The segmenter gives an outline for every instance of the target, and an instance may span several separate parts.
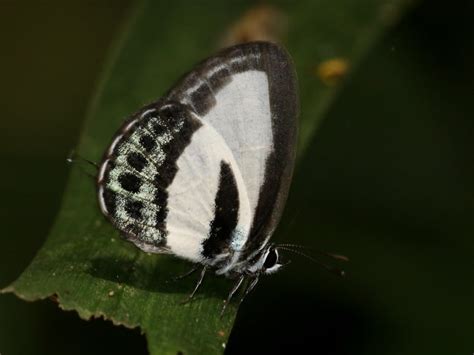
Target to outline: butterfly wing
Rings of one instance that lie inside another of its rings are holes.
[[[243,259],[262,248],[266,243],[279,222],[287,196],[294,166],[297,131],[298,101],[296,75],[289,55],[278,45],[266,42],[254,42],[239,45],[229,48],[203,62],[185,76],[165,97],[165,101],[177,101],[190,106],[200,119],[213,127],[222,137],[234,156],[242,176],[248,196],[251,213],[251,229],[241,257]]]
[[[250,228],[250,209],[243,180],[233,155],[221,136],[207,123],[202,120],[184,104],[160,101],[143,109],[124,124],[106,153],[98,177],[98,193],[101,210],[124,235],[129,240],[146,252],[171,253],[198,263],[226,257],[232,252],[228,248],[231,238],[244,244]]]
[[[205,61],[188,74],[163,98],[139,111],[122,126],[105,154],[98,176],[98,194],[101,210],[126,237],[142,249],[149,252],[172,253],[192,261],[205,263],[225,261],[231,256],[233,262],[249,257],[263,247],[278,223],[287,195],[294,164],[297,118],[296,78],[289,56],[277,45],[262,42],[244,44],[232,47]]]

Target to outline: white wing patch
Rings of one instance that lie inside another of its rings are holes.
[[[251,211],[254,212],[257,206],[261,186],[264,180],[266,159],[273,147],[272,122],[267,74],[262,71],[252,70],[231,75],[230,82],[215,94],[216,104],[202,119],[210,124],[222,137],[234,156],[240,169],[248,195]]]
[[[202,261],[202,242],[208,237],[210,229],[210,223],[213,219],[215,214],[214,206],[219,182],[221,161],[228,163],[233,171],[236,181],[239,194],[239,214],[237,228],[242,241],[236,241],[236,245],[243,245],[249,233],[251,222],[251,215],[248,196],[239,167],[231,151],[224,140],[215,129],[205,122],[193,135],[191,141],[177,161],[178,171],[172,183],[168,188],[168,213],[166,224],[168,232],[167,239],[167,245],[175,255],[196,262]]]

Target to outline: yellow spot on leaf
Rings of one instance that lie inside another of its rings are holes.
[[[343,58],[334,58],[325,61],[319,64],[316,68],[316,74],[325,85],[329,86],[333,86],[340,82],[340,81],[346,74],[349,68],[349,64],[347,60]]]

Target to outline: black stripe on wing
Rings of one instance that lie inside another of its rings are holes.
[[[209,237],[203,241],[203,256],[207,258],[212,258],[219,254],[226,252],[229,248],[232,241],[233,232],[237,225],[239,210],[239,196],[235,177],[230,165],[221,160],[219,184],[215,199],[215,208],[214,217],[210,224],[210,228]]]

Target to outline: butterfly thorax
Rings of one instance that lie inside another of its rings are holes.
[[[263,274],[268,274],[276,272],[282,265],[279,262],[279,256],[276,247],[272,244],[266,244],[262,249],[252,253],[248,258],[240,259],[239,261],[239,256],[242,256],[242,253],[234,253],[231,258],[224,259],[222,263],[215,264],[216,274],[220,275],[224,275],[230,278],[237,278],[243,275],[254,277]]]
[[[251,249],[253,245],[244,242],[253,239],[252,235],[246,236],[239,235],[240,233],[238,228],[232,232],[232,240],[227,246],[222,249],[220,254],[214,256],[210,259],[204,259],[201,263],[214,269],[217,275],[223,275],[230,278],[236,278],[243,275],[252,276],[256,276],[265,273],[269,273],[268,269],[273,267],[278,262],[278,258],[274,244],[267,243],[271,236],[265,237],[265,242],[257,249]]]

